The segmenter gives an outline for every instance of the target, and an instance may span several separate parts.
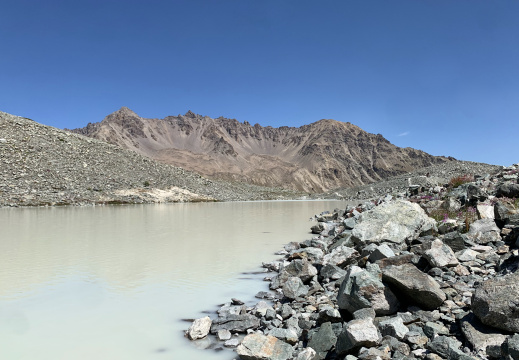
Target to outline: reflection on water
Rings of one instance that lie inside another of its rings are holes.
[[[78,359],[198,359],[231,359],[233,354],[196,350],[182,335],[181,331],[190,325],[179,319],[199,317],[202,310],[214,309],[215,305],[237,296],[252,301],[255,292],[266,289],[259,275],[240,275],[240,272],[256,270],[261,261],[272,260],[280,245],[292,241],[301,241],[310,237],[308,218],[318,212],[344,206],[343,202],[318,201],[292,202],[205,203],[81,208],[0,209],[0,359]]]

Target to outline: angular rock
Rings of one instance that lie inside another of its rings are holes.
[[[519,197],[519,184],[514,184],[507,183],[500,185],[496,190],[496,196],[499,197],[515,198]]]
[[[381,337],[376,327],[373,323],[372,319],[368,318],[364,319],[358,319],[348,322],[339,336],[337,340],[336,349],[337,354],[342,355],[353,349],[359,348],[363,346],[370,347],[378,345],[381,341]]]
[[[224,347],[230,348],[234,348],[240,345],[240,340],[236,338],[233,339],[230,339],[224,342]]]
[[[268,334],[286,342],[292,345],[296,344],[298,341],[298,335],[296,331],[292,329],[278,328],[272,328],[268,333]]]
[[[387,258],[394,257],[395,255],[392,249],[386,244],[382,244],[378,246],[377,246],[374,251],[370,254],[368,259],[372,262],[376,262],[377,260],[381,260]]]
[[[405,296],[408,300],[417,304],[427,310],[433,310],[440,306],[446,298],[445,294],[441,289],[438,283],[430,276],[422,272],[412,264],[406,264],[398,266],[394,266],[383,269],[382,273],[384,281],[391,285],[400,296]]]
[[[317,355],[319,359],[324,359],[329,350],[330,350],[336,345],[337,339],[336,335],[333,331],[332,326],[330,322],[326,322],[321,325],[318,331],[313,334],[308,342],[308,346],[316,351]]]
[[[466,237],[467,236],[456,231],[448,233],[443,236],[443,242],[448,246],[455,252],[461,251],[462,250],[466,248],[465,241]]]
[[[361,217],[352,232],[353,239],[357,244],[378,243],[386,241],[398,244],[402,243],[407,240],[417,239],[421,233],[431,231],[436,228],[436,224],[435,220],[427,216],[424,210],[417,204],[402,200],[398,200],[380,205],[369,211],[362,213]]]
[[[389,335],[399,340],[403,340],[405,336],[410,330],[404,325],[402,318],[397,316],[398,317],[393,317],[386,320],[380,322],[378,327],[381,334],[383,336]]]
[[[505,276],[487,280],[481,283],[476,289],[472,298],[472,309],[475,315],[480,319],[483,324],[511,332],[519,332],[519,273],[516,272]]]
[[[479,244],[487,244],[491,242],[501,241],[500,230],[493,219],[482,219],[476,221],[470,225],[470,228],[467,236],[472,240]]]
[[[480,219],[486,219],[486,218],[490,219],[494,219],[495,217],[494,210],[494,206],[492,205],[486,204],[482,203],[484,204],[479,204],[475,207],[478,213]]]
[[[225,329],[220,329],[222,330],[218,330],[217,335],[218,340],[223,341],[231,339],[232,334],[231,333],[230,331]]]
[[[358,252],[354,249],[349,247],[344,246],[340,246],[335,248],[329,253],[324,256],[322,261],[323,265],[335,265],[342,268],[346,266],[355,262],[359,256]]]
[[[396,312],[399,304],[397,298],[389,288],[384,285],[380,279],[371,273],[356,266],[351,266],[348,271],[340,287],[337,299],[338,304],[340,309],[344,309],[353,314],[357,310],[365,308],[373,308],[376,313],[380,315],[388,315]]]
[[[246,336],[236,350],[241,359],[246,360],[286,360],[292,357],[293,347],[281,340],[269,335],[251,334]]]
[[[223,317],[219,317],[213,321],[210,332],[214,334],[223,329],[228,330],[233,333],[245,333],[249,329],[257,329],[260,325],[260,320],[256,316],[249,314],[242,314],[236,315],[230,314]]]
[[[316,351],[310,347],[306,347],[308,348],[303,349],[297,356],[296,360],[315,360],[316,358]]]
[[[471,312],[460,320],[461,329],[465,337],[472,347],[476,352],[481,352],[486,350],[487,346],[501,346],[506,340],[507,336],[490,327],[482,324]]]
[[[186,335],[190,340],[194,340],[201,339],[207,336],[209,332],[211,327],[212,321],[208,316],[205,317],[201,318],[194,320],[194,321],[187,331]]]
[[[470,360],[475,359],[463,353],[460,349],[461,343],[455,339],[450,337],[444,336],[438,336],[431,341],[428,345],[428,349],[434,352],[440,356],[444,359],[449,359]]]
[[[288,265],[282,269],[281,273],[285,273],[288,275],[285,277],[298,277],[305,283],[311,280],[314,276],[318,274],[317,269],[306,259],[298,259],[291,261],[289,265]]]
[[[290,299],[295,299],[299,297],[305,296],[309,291],[309,287],[303,283],[299,277],[289,277],[285,283],[282,288],[284,296]]]
[[[346,273],[346,271],[335,265],[327,264],[321,268],[319,275],[324,280],[328,279],[331,280],[337,280],[344,276]]]
[[[446,245],[439,239],[435,239],[435,240],[431,242],[429,249],[424,252],[423,257],[428,261],[431,266],[436,267],[452,267],[458,265],[459,263],[454,253],[450,247]]]

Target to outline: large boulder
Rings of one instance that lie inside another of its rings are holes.
[[[500,185],[496,190],[496,196],[499,197],[515,198],[519,197],[519,184],[516,184],[507,183]]]
[[[236,350],[241,359],[246,360],[286,360],[292,357],[293,348],[285,342],[276,338],[275,336],[256,334],[251,334],[246,336]]]
[[[435,220],[427,216],[424,210],[417,204],[402,200],[398,200],[391,202],[382,204],[369,211],[362,213],[358,222],[352,232],[353,239],[357,244],[378,243],[386,241],[399,244],[407,240],[411,240],[416,239],[423,233],[436,229],[436,224]]]
[[[317,269],[306,259],[296,259],[292,261],[286,266],[281,270],[281,275],[287,279],[290,277],[298,277],[305,283],[311,280],[314,276],[318,274]]]
[[[344,309],[353,314],[357,310],[365,308],[372,308],[379,315],[387,315],[396,313],[399,305],[397,298],[390,289],[383,284],[378,275],[366,270],[364,270],[357,266],[351,266],[347,272],[345,278],[341,284],[337,298],[338,304],[340,309]]]
[[[208,316],[194,320],[192,324],[189,328],[186,333],[187,337],[191,340],[201,339],[207,336],[211,328],[212,322],[209,316]]]
[[[305,296],[309,291],[309,287],[303,284],[302,280],[298,277],[289,277],[284,284],[282,289],[283,293],[287,298],[291,299],[295,299],[299,297]]]
[[[359,257],[359,253],[354,249],[350,247],[344,246],[340,246],[335,248],[329,253],[324,256],[322,261],[323,265],[331,264],[343,268],[350,264],[354,263]]]
[[[472,347],[476,352],[482,352],[486,351],[487,346],[501,346],[506,340],[507,336],[497,331],[495,328],[489,327],[483,324],[471,313],[469,313],[460,320],[461,329],[465,337]]]
[[[364,319],[356,319],[351,321],[346,324],[338,338],[336,348],[337,354],[342,355],[353,349],[357,349],[361,347],[371,347],[380,344],[382,338],[371,318],[366,318]]]
[[[225,316],[221,316],[214,320],[211,326],[211,333],[216,334],[218,331],[223,329],[228,330],[233,333],[245,333],[249,329],[257,329],[260,325],[260,320],[256,316],[249,314],[229,314]]]
[[[519,273],[514,273],[505,276],[487,280],[481,283],[476,289],[472,298],[472,309],[474,314],[480,319],[482,323],[496,328],[512,332],[519,332]]]
[[[501,241],[500,230],[493,219],[486,218],[478,220],[471,224],[469,231],[467,234],[468,238],[474,241],[479,244],[486,244],[492,242]]]
[[[318,331],[312,334],[308,343],[308,346],[316,351],[317,359],[324,359],[329,351],[336,345],[337,339],[336,335],[333,331],[332,326],[330,322],[326,322],[321,325]]]
[[[459,263],[454,253],[450,247],[446,245],[439,239],[436,239],[430,243],[430,248],[424,252],[423,256],[429,263],[433,267],[452,267],[458,265]]]
[[[433,278],[419,270],[414,264],[405,264],[398,266],[391,266],[382,270],[383,280],[391,285],[398,297],[403,297],[427,310],[433,310],[440,306],[446,298],[445,293],[441,290],[440,286]]]

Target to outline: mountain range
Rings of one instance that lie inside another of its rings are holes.
[[[281,187],[313,193],[319,193],[333,189],[363,185],[424,167],[456,160],[450,157],[436,156],[411,148],[401,148],[392,144],[380,134],[371,134],[350,123],[326,119],[299,127],[265,127],[222,117],[215,119],[188,111],[185,115],[168,116],[163,119],[151,119],[141,117],[127,107],[123,107],[97,123],[90,123],[85,127],[70,131],[107,142],[139,153],[155,160],[196,172],[210,178],[245,182],[256,185]]]

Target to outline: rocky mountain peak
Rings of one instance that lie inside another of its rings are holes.
[[[331,119],[324,119],[298,128],[284,126],[277,128],[256,124],[242,123],[237,120],[220,117],[215,119],[196,114],[190,110],[184,115],[169,116],[162,120],[142,118],[128,108],[124,107],[104,119],[99,126],[91,126],[73,131],[130,149],[160,161],[200,173],[205,176],[221,179],[247,182],[257,185],[282,187],[316,193],[334,189],[362,185],[419,168],[449,161],[446,157],[436,157],[419,150],[398,148],[380,135],[371,134],[352,124]]]

